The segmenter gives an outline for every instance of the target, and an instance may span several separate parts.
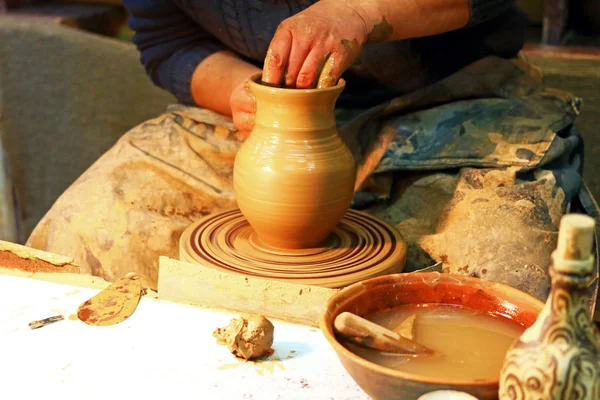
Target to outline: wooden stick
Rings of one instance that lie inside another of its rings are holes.
[[[60,315],[58,315],[39,320],[33,321],[29,323],[29,327],[33,330],[34,329],[38,329],[40,328],[56,322],[64,320],[64,316]]]
[[[334,330],[347,340],[364,347],[391,353],[413,355],[435,355],[434,351],[399,334],[354,314],[348,312],[344,312],[337,316],[334,322]]]

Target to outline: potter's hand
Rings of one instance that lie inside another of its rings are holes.
[[[231,94],[230,103],[233,122],[235,126],[244,138],[248,137],[254,126],[255,105],[255,101],[248,87],[248,81],[244,80],[234,88]]]
[[[283,21],[278,28],[270,44],[265,61],[262,80],[268,85],[302,88],[324,87],[334,85],[345,70],[354,63],[367,39],[367,28],[362,18],[348,2],[335,0],[321,0],[303,11]]]

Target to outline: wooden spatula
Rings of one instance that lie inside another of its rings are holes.
[[[350,312],[344,312],[337,316],[334,322],[334,330],[341,336],[347,340],[362,347],[366,347],[372,349],[391,353],[411,355],[434,355],[438,353],[397,333]]]

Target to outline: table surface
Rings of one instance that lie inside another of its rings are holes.
[[[94,295],[98,291],[25,278],[0,275],[0,398],[11,399],[59,398],[65,399],[122,399],[128,397],[155,399],[333,399],[356,400],[369,399],[346,372],[320,331],[312,328],[275,321],[274,354],[266,361],[258,363],[239,362],[224,346],[218,345],[212,334],[215,328],[225,326],[237,315],[215,310],[199,308],[143,296],[134,315],[122,323],[107,327],[94,327],[69,318],[81,303]],[[29,322],[49,317],[61,313],[66,319],[33,331],[28,327]]]

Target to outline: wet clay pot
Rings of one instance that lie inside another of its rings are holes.
[[[321,89],[295,89],[275,88],[260,84],[260,73],[249,80],[249,88],[256,100],[256,111],[254,129],[237,154],[234,167],[234,189],[239,208],[264,245],[286,249],[300,249],[320,246],[340,221],[348,209],[352,198],[355,178],[355,166],[353,156],[337,132],[334,111],[335,104],[345,85],[342,79],[337,86]]]
[[[345,347],[338,339],[334,332],[334,322],[336,317],[343,312],[350,312],[366,318],[372,314],[406,305],[433,304],[455,305],[484,313],[508,318],[528,329],[535,321],[545,304],[535,298],[514,288],[487,280],[435,272],[425,273],[421,272],[387,275],[369,279],[346,287],[330,298],[320,320],[320,326],[324,335],[334,349],[344,367],[360,387],[374,400],[395,399],[416,399],[429,392],[441,390],[453,390],[468,393],[480,400],[497,400],[498,396],[499,379],[482,379],[464,380],[427,377],[391,369],[363,359]]]

